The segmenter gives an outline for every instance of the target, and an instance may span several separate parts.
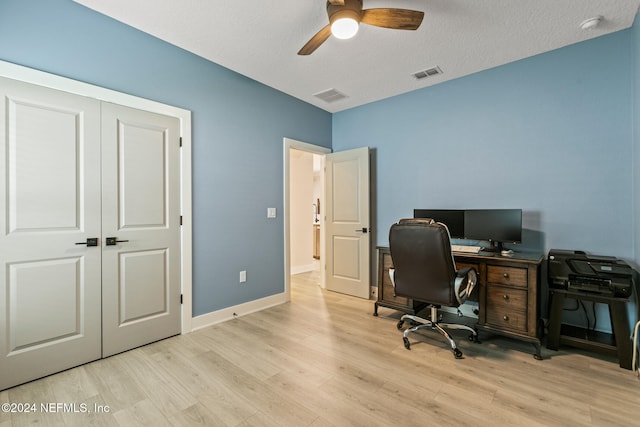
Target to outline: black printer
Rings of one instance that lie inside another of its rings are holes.
[[[550,288],[558,288],[568,290],[590,292],[608,296],[623,297],[628,297],[632,294],[633,280],[633,270],[627,263],[614,257],[596,256],[589,255],[582,251],[559,250],[551,249],[548,255],[548,280]]]

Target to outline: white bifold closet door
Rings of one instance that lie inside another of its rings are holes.
[[[180,162],[179,119],[107,103],[102,104],[102,233],[103,237],[102,266],[102,309],[103,357],[180,333]]]
[[[175,118],[129,108],[0,77],[0,172],[0,353],[0,390],[179,333],[180,329],[180,264],[179,121]]]

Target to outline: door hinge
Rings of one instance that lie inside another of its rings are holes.
[[[179,146],[181,147],[183,146],[183,142],[182,137],[179,137]]]
[[[180,219],[180,226],[184,225],[183,224],[183,217],[181,214]]]
[[[180,304],[183,304],[183,294],[181,294],[180,297]]]

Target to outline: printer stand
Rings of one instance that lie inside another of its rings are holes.
[[[560,343],[575,347],[607,354],[618,357],[620,368],[632,369],[632,347],[626,304],[630,298],[623,298],[607,296],[584,292],[551,289],[551,309],[547,340],[547,349],[558,350]],[[613,334],[609,334],[561,324],[565,298],[589,301],[606,304],[609,309]]]

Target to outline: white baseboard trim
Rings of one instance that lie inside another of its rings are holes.
[[[277,294],[256,300],[223,309],[217,311],[194,317],[192,319],[191,325],[192,327],[191,332],[245,315],[262,310],[288,302],[286,293],[284,293]]]
[[[292,266],[291,269],[291,273],[292,275],[313,271],[314,269],[314,265],[312,264],[307,265]]]

